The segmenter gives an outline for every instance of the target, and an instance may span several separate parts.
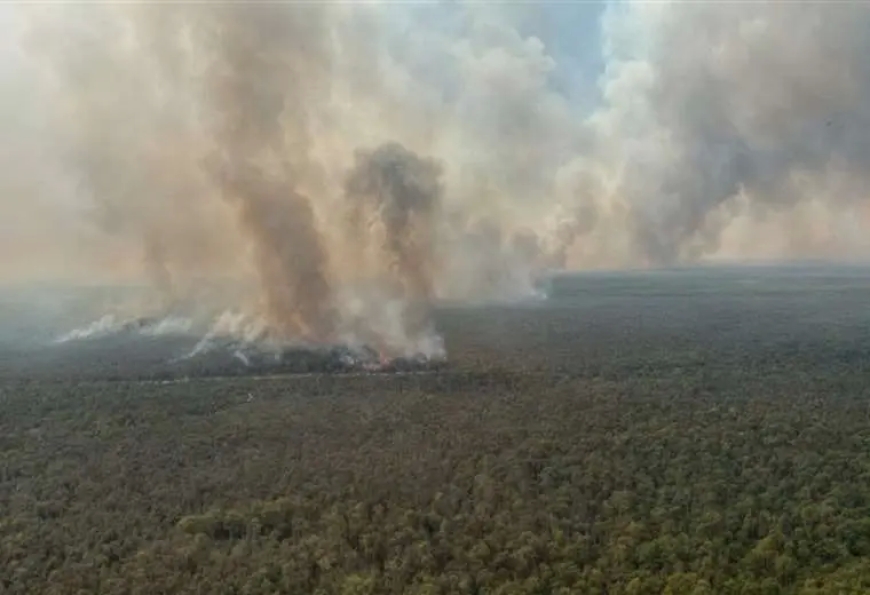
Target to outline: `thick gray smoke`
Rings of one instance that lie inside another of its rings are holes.
[[[358,333],[377,344],[385,350],[395,347],[388,338],[395,333],[384,333],[383,323],[372,325],[385,303],[394,303],[398,309],[400,336],[392,339],[401,343],[412,337],[426,336],[432,333],[429,311],[435,296],[435,283],[439,272],[438,231],[442,194],[440,164],[430,159],[422,158],[397,143],[387,143],[373,150],[358,150],[355,155],[355,165],[345,179],[345,197],[348,202],[348,237],[357,256],[359,269],[365,273],[363,298],[358,298],[355,324]]]
[[[7,259],[5,275],[36,268],[126,280],[146,278],[171,304],[192,296],[241,313],[277,340],[366,342],[390,354],[439,352],[429,313],[435,299],[490,299],[528,294],[534,277],[545,269],[664,265],[713,258],[866,257],[870,249],[867,195],[870,148],[870,65],[870,8],[861,3],[650,3],[609,4],[600,24],[602,58],[598,105],[578,101],[565,83],[576,76],[559,34],[534,29],[529,23],[560,20],[559,3],[521,7],[474,4],[223,3],[180,5],[98,5],[8,9],[22,48],[5,50],[9,67],[0,70],[4,90],[19,100],[0,103],[0,119],[20,141],[0,171],[0,215],[2,248],[30,253],[30,264]]]
[[[360,240],[381,236],[379,250],[394,284],[404,297],[416,301],[429,301],[434,298],[434,281],[436,273],[435,237],[441,197],[440,166],[430,159],[423,159],[398,144],[390,143],[371,151],[361,150],[356,153],[356,164],[347,177],[345,188],[347,198],[352,204],[352,218]]]

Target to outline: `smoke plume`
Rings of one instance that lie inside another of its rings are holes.
[[[864,96],[870,83],[870,71],[862,57],[870,47],[870,10],[863,4],[777,3],[760,2],[749,4],[636,5],[612,9],[605,20],[608,66],[602,86],[606,104],[588,121],[595,143],[591,153],[577,158],[576,171],[604,190],[596,200],[608,208],[619,206],[622,227],[630,234],[629,259],[664,265],[737,249],[745,255],[789,257],[813,255],[867,256],[853,253],[862,246],[846,240],[844,222],[857,216],[866,230],[866,209],[859,206],[866,199],[869,113]],[[806,233],[815,223],[803,218],[821,216],[832,226],[824,233]],[[765,255],[765,240],[776,239],[789,249],[780,254]],[[738,229],[752,226],[748,244],[725,246],[721,242],[747,236]],[[805,207],[813,202],[823,205],[811,216]]]
[[[308,166],[308,105],[318,101],[318,86],[329,71],[324,32],[319,25],[321,13],[280,4],[264,4],[253,8],[240,4],[225,4],[200,12],[198,25],[207,27],[205,89],[207,107],[212,114],[211,135],[213,140],[211,170],[222,198],[235,209],[243,235],[250,241],[268,322],[279,335],[311,341],[331,341],[334,329],[327,258],[309,199],[300,189],[299,170]]]
[[[492,299],[528,295],[535,276],[548,269],[668,265],[717,258],[867,258],[870,110],[864,99],[870,89],[870,8],[862,4],[718,3],[629,3],[595,6],[463,4],[228,3],[3,7],[7,30],[0,48],[0,82],[8,99],[0,102],[0,118],[8,132],[0,178],[0,247],[28,258],[5,258],[3,274],[145,281],[159,291],[164,309],[191,302],[239,314],[275,341],[373,344],[389,355],[438,354],[441,347],[430,316],[437,300]],[[581,53],[601,60],[598,73],[580,72]]]
[[[408,299],[425,301],[434,298],[433,281],[436,266],[434,250],[435,219],[438,215],[440,196],[440,166],[432,160],[422,159],[398,144],[390,143],[371,151],[360,150],[356,155],[356,164],[346,180],[346,196],[353,205],[352,216],[361,239],[381,236],[378,251],[385,258],[386,274],[392,277],[399,291]]]

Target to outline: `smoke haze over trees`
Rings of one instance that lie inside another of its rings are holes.
[[[600,47],[575,51],[600,55],[604,68],[580,101],[572,65],[587,58],[566,51],[566,34],[526,24],[559,19],[558,6],[343,4],[217,4],[187,5],[4,6],[6,40],[0,48],[0,82],[5,92],[0,117],[9,129],[0,176],[0,245],[6,254],[21,254],[4,262],[3,277],[144,280],[156,287],[166,304],[202,289],[204,279],[231,279],[245,288],[241,295],[211,291],[209,299],[253,314],[277,337],[319,342],[366,337],[391,353],[438,352],[424,305],[434,299],[475,299],[527,294],[533,273],[544,269],[667,265],[713,258],[865,258],[868,250],[867,170],[870,111],[867,107],[870,8],[858,3],[829,6],[785,3],[609,4],[577,29],[600,36]]]

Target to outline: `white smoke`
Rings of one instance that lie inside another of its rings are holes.
[[[105,337],[122,333],[135,334],[154,337],[169,335],[186,335],[194,326],[194,321],[189,318],[177,316],[169,316],[158,319],[152,319],[136,317],[132,318],[125,318],[115,314],[107,314],[92,322],[63,334],[53,341],[59,344]]]
[[[158,320],[152,324],[143,325],[139,331],[144,335],[152,336],[175,335],[182,335],[191,331],[194,326],[194,321],[190,318],[178,316],[169,316]]]
[[[240,346],[234,352],[243,353],[240,349],[260,344],[266,344],[268,336],[268,327],[266,321],[240,311],[229,310],[219,314],[199,341],[194,346],[189,353],[180,359],[190,359],[228,345],[235,345]]]
[[[74,329],[58,337],[54,342],[60,344],[75,341],[106,336],[118,332],[123,325],[119,323],[115,316],[111,314],[106,314],[99,319],[79,328]]]

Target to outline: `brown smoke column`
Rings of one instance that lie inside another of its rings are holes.
[[[318,34],[319,13],[276,4],[234,5],[215,7],[212,13],[211,52],[205,92],[214,112],[214,152],[209,165],[223,197],[238,210],[239,221],[252,246],[257,275],[262,286],[265,309],[271,328],[284,338],[326,341],[332,337],[334,323],[326,255],[309,200],[298,191],[293,179],[306,152],[306,96],[328,70],[328,58]]]

